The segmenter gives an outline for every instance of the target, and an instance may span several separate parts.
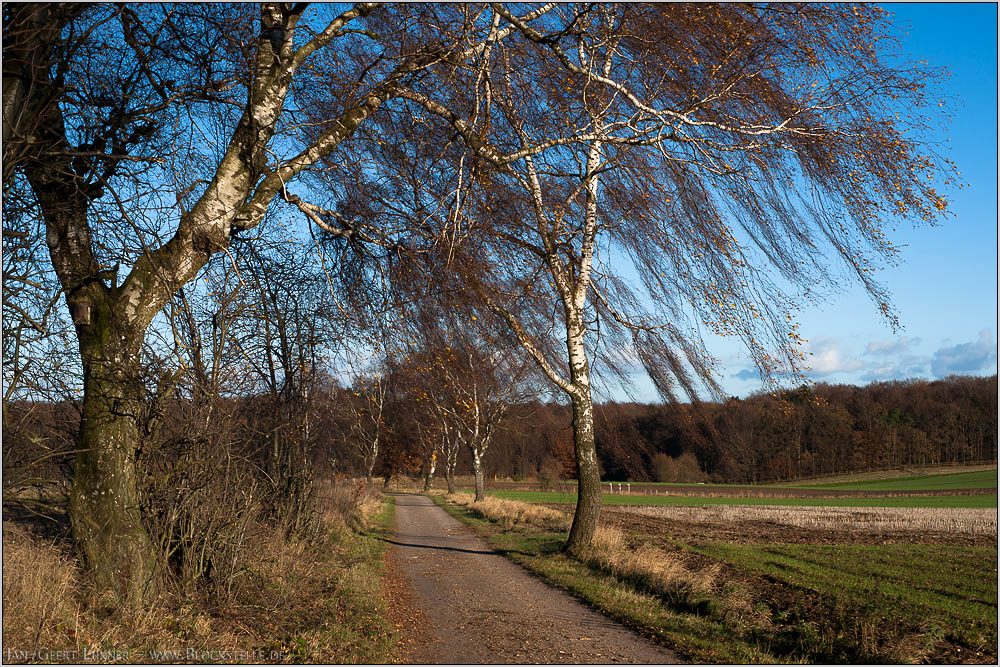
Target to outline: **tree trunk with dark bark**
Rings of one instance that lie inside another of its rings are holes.
[[[86,302],[89,307],[89,322],[77,325],[83,364],[84,392],[73,488],[70,499],[69,514],[75,541],[91,569],[97,588],[114,591],[121,601],[134,606],[149,597],[154,588],[160,565],[157,552],[141,520],[137,478],[137,467],[145,389],[138,360],[143,334],[130,331],[117,320],[107,303],[99,299],[75,299],[78,313]]]

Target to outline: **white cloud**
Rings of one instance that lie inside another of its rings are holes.
[[[955,374],[974,374],[978,372],[990,370],[997,360],[997,345],[992,332],[987,329],[980,332],[978,341],[962,343],[949,347],[942,347],[935,352],[931,361],[931,370],[936,377],[944,377]]]
[[[900,380],[924,376],[926,375],[929,358],[912,355],[904,355],[895,359],[881,360],[877,366],[869,368],[867,372],[860,378],[864,381],[877,381]]]
[[[848,357],[842,353],[836,340],[831,338],[821,338],[810,341],[805,348],[808,364],[811,370],[806,374],[812,377],[823,377],[837,373],[853,372],[861,368],[863,364],[857,359]]]

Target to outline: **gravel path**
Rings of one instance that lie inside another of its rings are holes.
[[[389,570],[409,584],[404,604],[417,608],[422,620],[410,635],[407,662],[427,664],[476,664],[561,663],[590,664],[630,663],[643,664],[669,664],[681,662],[677,655],[596,613],[563,592],[548,586],[495,552],[463,525],[424,496],[396,493],[396,532]]]

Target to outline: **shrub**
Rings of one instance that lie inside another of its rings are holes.
[[[675,458],[661,452],[654,455],[651,460],[655,481],[662,482],[694,483],[705,482],[708,478],[706,473],[702,470],[698,461],[694,454],[690,452],[684,452]]]

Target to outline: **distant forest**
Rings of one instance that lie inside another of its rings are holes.
[[[997,460],[997,375],[989,377],[956,377],[935,381],[914,380],[876,383],[865,386],[817,384],[812,387],[700,405],[700,409],[631,404],[606,406],[597,437],[607,479],[667,481],[710,481],[722,483],[754,483],[879,468]],[[705,478],[693,479],[700,471],[682,464],[692,454]],[[691,424],[680,415],[688,411]]]
[[[820,384],[777,393],[759,393],[744,399],[732,398],[723,403],[671,405],[605,402],[596,409],[597,440],[603,480],[753,483],[880,468],[997,460],[997,377],[956,377],[934,381],[913,380],[875,383],[865,386]],[[531,408],[536,417],[522,420],[523,430],[513,427],[498,436],[486,468],[503,477],[570,476],[573,468],[569,408],[550,404]]]
[[[602,480],[750,483],[774,481],[879,468],[997,460],[997,377],[993,377],[955,377],[934,381],[913,380],[856,386],[823,384],[713,403],[671,405],[609,402],[596,407],[596,428]],[[271,454],[273,416],[268,398],[258,397],[217,404],[212,424],[192,429],[190,406],[181,401],[149,412],[144,430],[149,437],[139,460],[147,472],[171,468],[179,458],[210,455],[213,441],[235,443],[242,456],[266,462]],[[487,478],[558,480],[572,478],[574,471],[570,407],[556,403],[523,402],[510,407],[483,461]],[[3,434],[4,491],[55,482],[67,487],[71,479],[73,440],[78,428],[78,408],[74,403],[51,404],[19,402],[8,405]],[[301,434],[315,478],[333,475],[365,476],[365,463],[351,439],[358,437],[351,419],[359,399],[349,390],[334,387],[310,397],[308,430]],[[383,441],[374,470],[376,475],[425,475],[427,464],[409,417],[408,395],[400,394],[386,403]],[[456,474],[468,474],[472,469],[468,450],[459,449]]]

